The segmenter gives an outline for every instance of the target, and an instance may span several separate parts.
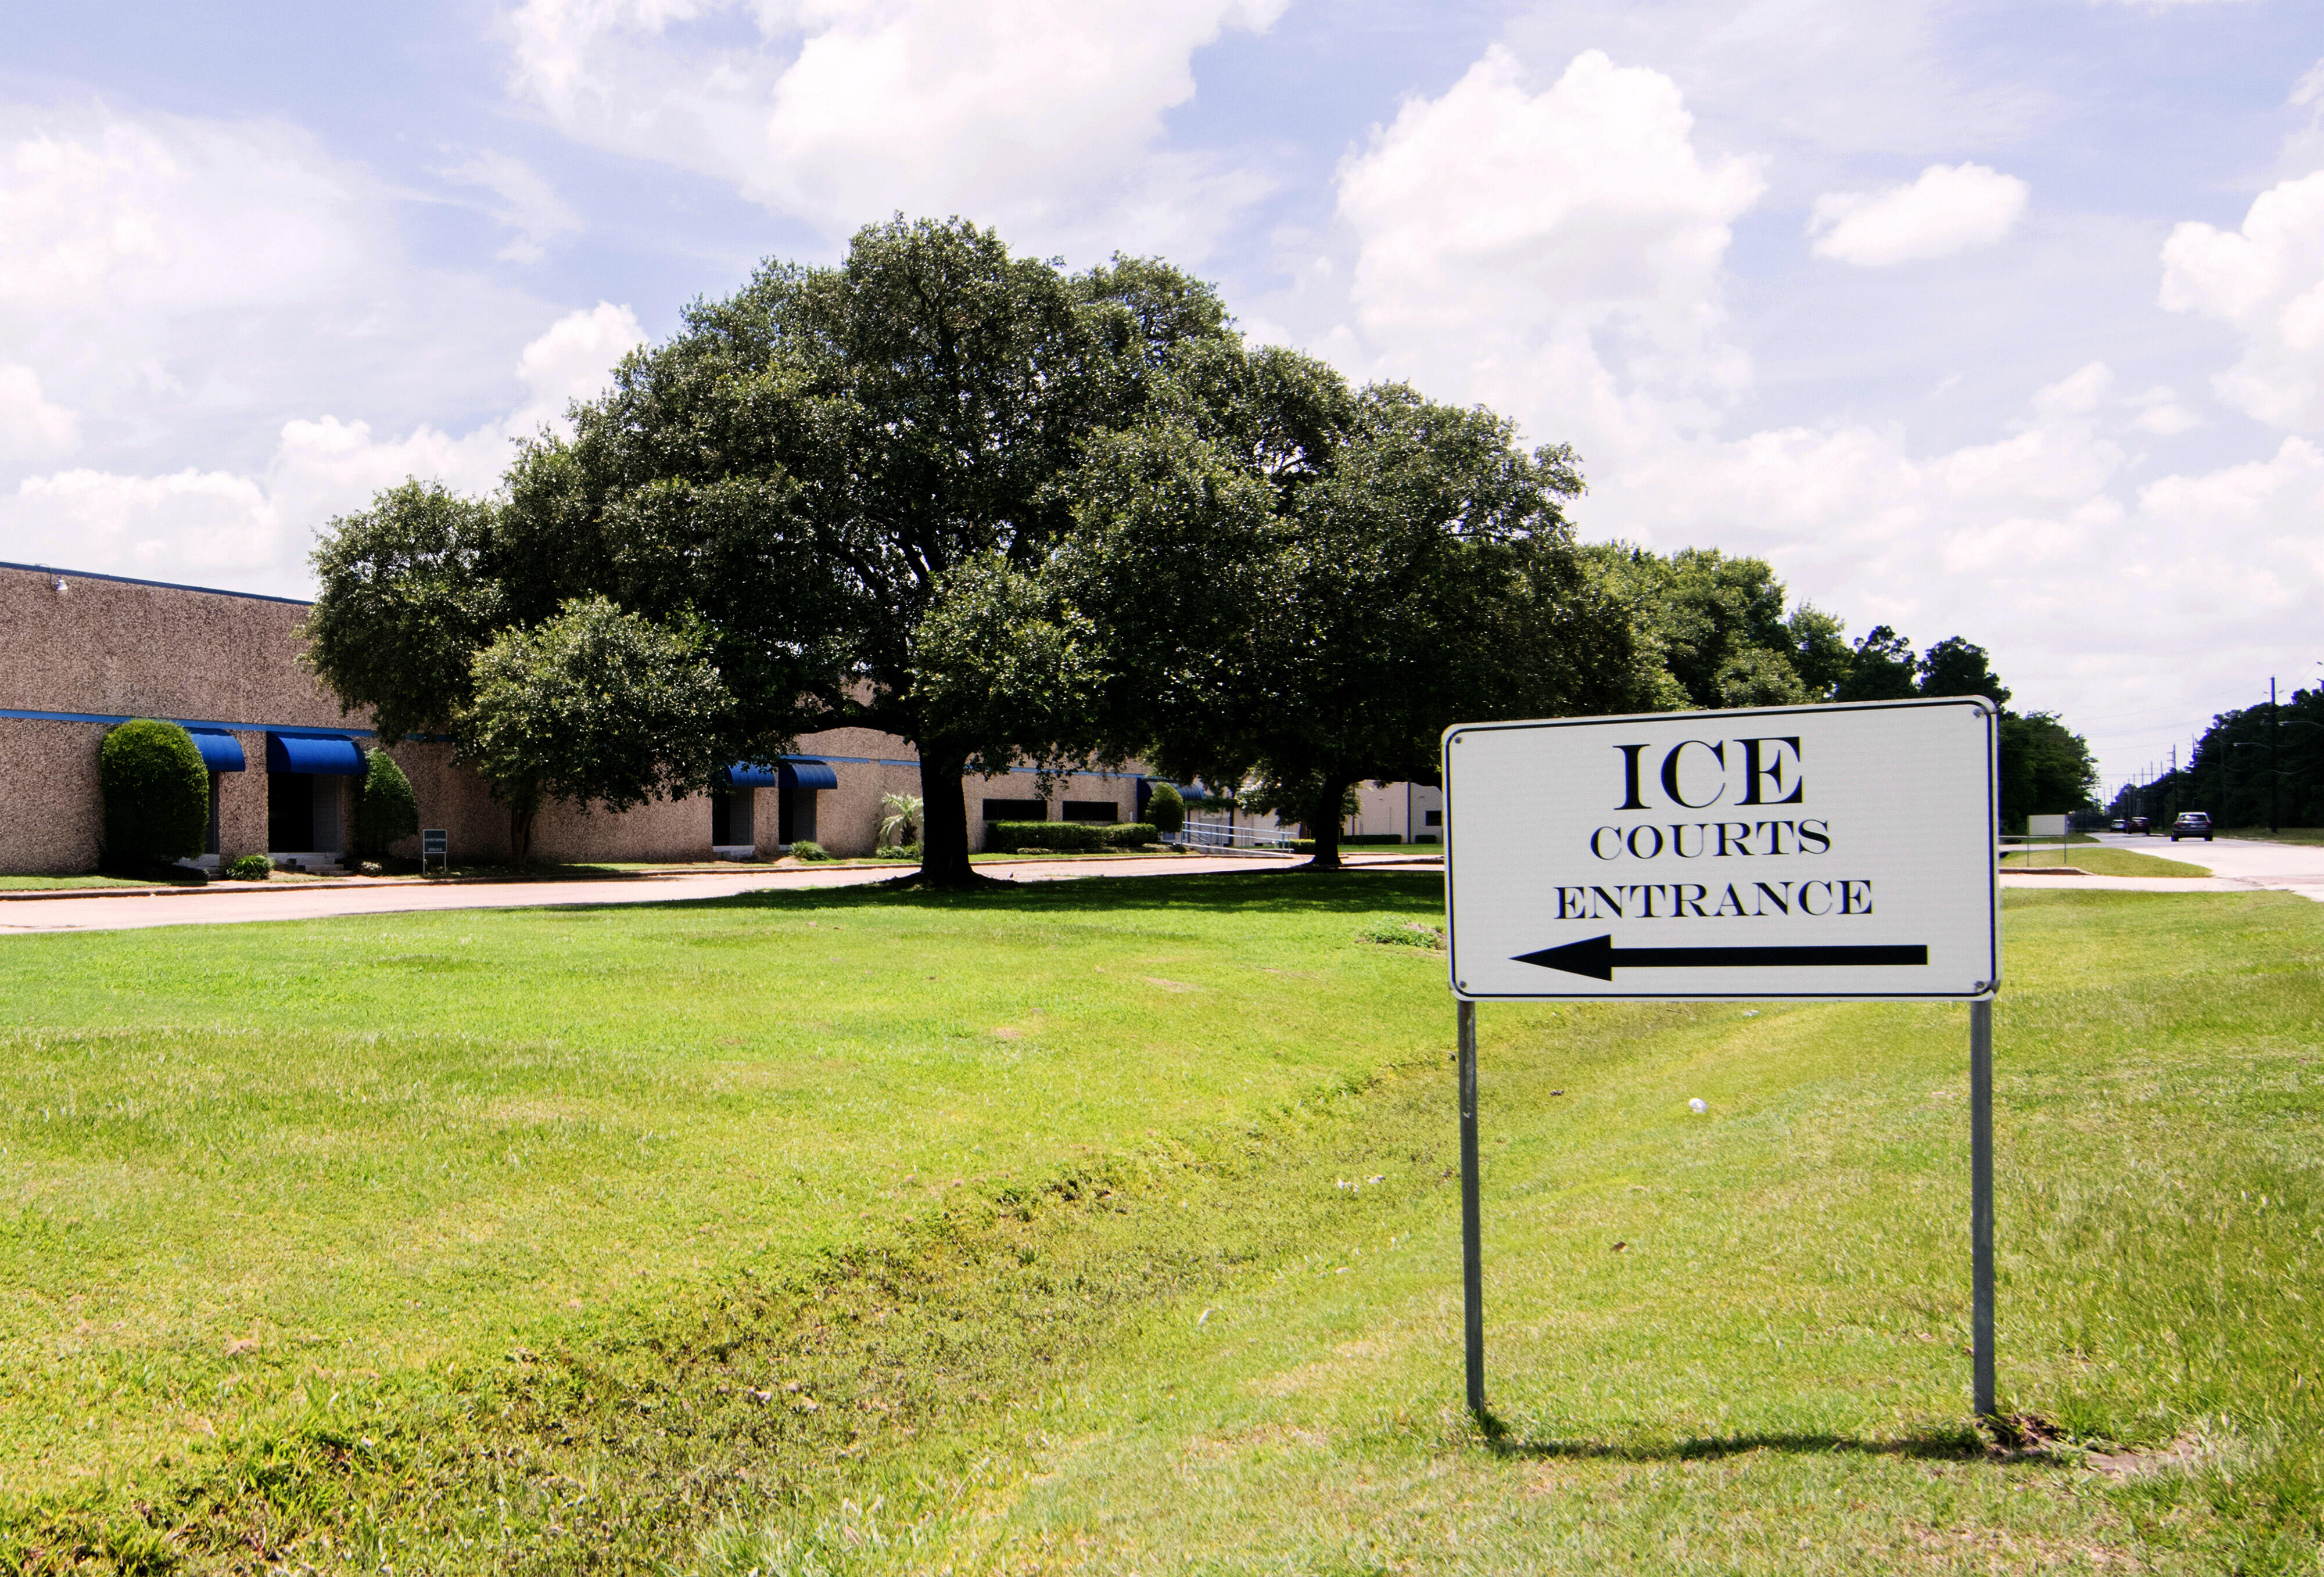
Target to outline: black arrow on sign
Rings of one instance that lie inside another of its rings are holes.
[[[1614,947],[1610,935],[1517,955],[1515,961],[1610,982],[1617,968],[1744,968],[1811,966],[1924,966],[1929,963],[1926,945],[1855,945],[1809,946]]]

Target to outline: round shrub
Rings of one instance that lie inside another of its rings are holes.
[[[177,724],[137,718],[108,732],[100,747],[100,779],[104,815],[103,859],[109,868],[134,870],[199,855],[204,852],[208,816],[209,782],[207,768],[189,733]]]
[[[270,879],[272,872],[272,862],[263,854],[250,854],[237,858],[226,865],[224,873],[228,879],[241,881],[265,881]]]
[[[818,862],[829,860],[833,857],[817,843],[807,840],[800,840],[789,845],[791,854],[803,862]]]
[[[1185,806],[1183,798],[1176,787],[1167,781],[1154,784],[1147,804],[1145,820],[1165,837],[1175,836],[1182,830],[1185,821]]]
[[[355,827],[355,853],[374,858],[386,853],[391,844],[417,835],[420,825],[415,794],[406,775],[384,749],[368,752]]]

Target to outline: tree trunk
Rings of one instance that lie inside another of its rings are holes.
[[[921,820],[923,862],[917,879],[922,886],[964,887],[976,881],[970,862],[970,834],[965,807],[964,776],[966,755],[956,748],[921,742],[920,770],[923,804]]]
[[[530,844],[537,810],[512,807],[511,814],[512,872],[521,874],[528,867]]]
[[[1345,780],[1326,779],[1308,817],[1308,828],[1315,846],[1308,868],[1320,871],[1340,871],[1342,867],[1338,848],[1342,829],[1342,807],[1349,784]]]

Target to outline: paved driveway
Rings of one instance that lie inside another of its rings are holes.
[[[692,900],[752,891],[862,885],[893,878],[897,867],[687,872],[596,881],[452,883],[338,881],[257,886],[228,884],[157,894],[91,892],[0,901],[0,934],[134,928],[190,924],[226,924],[401,912]],[[1167,874],[1280,871],[1293,862],[1239,856],[1161,856],[1118,861],[1031,861],[979,867],[987,874],[1012,881],[1126,878]],[[1351,864],[1384,864],[1419,870],[1439,869],[1434,863],[1391,858],[1353,859]]]

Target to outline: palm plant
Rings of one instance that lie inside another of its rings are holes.
[[[918,843],[918,829],[922,817],[924,800],[922,797],[890,792],[882,796],[881,806],[884,815],[879,827],[879,840],[881,846],[909,846]]]

